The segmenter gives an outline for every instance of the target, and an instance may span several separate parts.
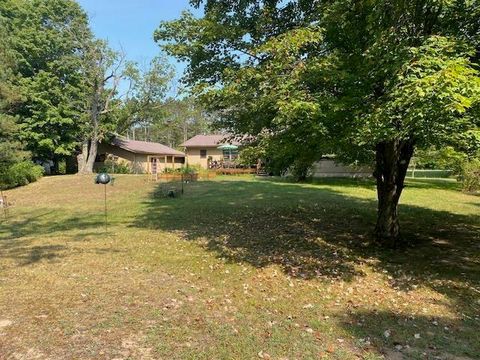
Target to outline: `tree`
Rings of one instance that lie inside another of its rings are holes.
[[[4,0],[0,5],[0,16],[6,28],[14,62],[16,65],[14,83],[19,96],[15,106],[11,111],[19,125],[18,136],[36,160],[53,160],[55,164],[74,153],[78,144],[77,136],[81,126],[81,103],[85,95],[82,75],[80,71],[81,65],[80,55],[86,41],[91,39],[92,35],[89,29],[87,16],[77,3],[71,0]]]
[[[397,246],[401,240],[399,231],[398,204],[403,189],[406,172],[415,149],[448,144],[452,146],[468,143],[469,147],[478,147],[480,79],[479,75],[480,43],[480,9],[475,3],[461,0],[443,0],[413,1],[401,0],[353,1],[255,1],[199,0],[191,2],[195,7],[204,2],[205,14],[200,20],[185,12],[179,20],[163,23],[154,35],[168,53],[188,63],[184,79],[211,110],[222,114],[217,125],[237,134],[258,135],[271,146],[283,149],[283,158],[292,163],[298,159],[312,161],[307,154],[336,153],[341,159],[374,164],[378,199],[378,212],[375,232],[377,241],[386,246]]]
[[[181,98],[173,98],[169,97],[172,91],[175,73],[170,64],[163,57],[156,57],[151,62],[148,68],[138,74],[133,85],[129,98],[125,100],[124,105],[120,111],[117,133],[125,133],[129,137],[139,140],[160,142],[175,148],[192,136],[206,131],[209,119],[202,107],[192,97],[181,97],[182,93],[177,95]]]
[[[14,67],[13,56],[7,35],[7,30],[4,26],[3,21],[0,21],[0,182],[5,176],[11,165],[17,162],[24,160],[27,156],[27,152],[24,151],[23,146],[17,137],[18,131],[18,126],[15,122],[14,117],[10,114],[12,107],[18,99],[16,95],[15,89],[12,83],[14,79]],[[8,185],[0,183],[0,189]]]
[[[130,85],[124,94],[118,94],[119,88],[122,81],[132,82],[137,75],[135,64],[127,61],[124,53],[115,51],[109,48],[107,42],[100,40],[94,40],[87,45],[83,56],[82,71],[87,94],[84,104],[84,113],[86,118],[83,129],[83,140],[82,151],[78,158],[78,173],[92,173],[97,155],[98,143],[104,140],[108,134],[115,131],[117,122],[115,112],[122,106],[121,97],[126,95],[130,90]]]
[[[0,191],[4,189],[27,184],[38,179],[43,173],[43,168],[32,163],[30,159],[30,154],[24,150],[23,144],[18,140],[19,128],[15,121],[15,117],[12,114],[19,100],[17,88],[14,85],[16,78],[15,72],[16,68],[14,60],[14,55],[3,20],[0,16]]]
[[[137,71],[129,97],[125,99],[124,104],[118,116],[119,120],[117,127],[117,132],[124,133],[131,130],[132,137],[136,138],[136,132],[142,128],[146,131],[144,135],[146,141],[148,136],[148,129],[152,124],[157,122],[164,117],[163,104],[171,87],[171,83],[174,76],[174,71],[164,58],[160,57],[155,57],[150,63],[148,67],[142,71]]]
[[[182,143],[186,141],[193,136],[206,133],[212,120],[212,116],[205,111],[202,105],[197,102],[193,97],[186,97],[179,99],[170,99],[166,101],[163,108],[166,114],[164,124],[157,124],[154,129],[157,133],[156,137],[160,142],[164,142],[172,147],[177,147]]]
[[[446,146],[440,149],[437,149],[433,147],[416,151],[415,156],[413,157],[411,162],[414,167],[418,169],[427,169],[450,170],[452,173],[457,175],[461,172],[462,164],[468,160],[468,155],[462,152],[456,151],[452,146]]]
[[[149,141],[154,141],[162,143],[174,148],[177,147],[191,137],[195,135],[207,132],[211,120],[200,105],[191,97],[179,99],[165,99],[158,103],[151,109],[155,111],[150,112],[143,122],[139,122],[133,125],[129,132],[135,139]]]

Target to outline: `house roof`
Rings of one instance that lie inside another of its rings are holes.
[[[238,141],[234,140],[229,140],[229,135],[196,135],[183,143],[181,146],[186,147],[216,147],[224,143],[227,143],[235,145],[242,145]]]
[[[125,150],[135,153],[147,154],[164,155],[172,155],[185,157],[184,153],[159,143],[142,141],[130,140],[125,139],[117,137],[113,140],[112,145],[117,146]]]

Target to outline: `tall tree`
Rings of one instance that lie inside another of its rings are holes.
[[[5,0],[0,3],[0,15],[3,19],[8,31],[8,35],[14,54],[17,74],[15,86],[21,96],[21,100],[15,108],[15,114],[20,127],[19,136],[36,159],[58,161],[73,154],[78,144],[76,136],[81,124],[81,103],[85,95],[81,70],[81,53],[86,41],[90,41],[92,35],[89,29],[87,16],[78,4],[72,0]]]
[[[133,81],[137,72],[133,63],[127,61],[124,53],[114,51],[110,49],[105,41],[99,40],[94,40],[87,45],[83,56],[82,69],[87,95],[84,102],[84,109],[85,123],[82,129],[83,139],[82,151],[78,158],[78,173],[92,173],[97,155],[98,145],[110,133],[116,130],[116,120],[115,113],[122,104],[120,99],[124,94],[119,94],[119,87],[123,81]]]
[[[199,133],[205,132],[209,119],[202,107],[190,97],[182,97],[180,93],[177,98],[168,97],[173,93],[173,89],[175,73],[171,65],[162,57],[157,57],[152,60],[147,68],[137,74],[129,97],[124,101],[124,105],[118,115],[117,133],[125,133],[129,137],[138,140],[161,142],[175,148],[190,137]]]
[[[129,137],[139,140],[160,142],[174,148],[178,147],[182,143],[191,137],[208,132],[212,116],[206,113],[202,106],[191,97],[187,97],[180,99],[164,99],[151,108],[152,112],[145,114],[147,116],[133,124],[127,133]]]
[[[165,114],[164,121],[152,125],[152,131],[155,135],[157,141],[167,144],[171,147],[177,147],[190,138],[198,134],[202,134],[208,131],[212,116],[206,113],[203,107],[192,97],[187,97],[179,99],[170,99],[165,102],[163,108]]]
[[[118,115],[119,121],[117,125],[117,132],[123,133],[131,129],[134,136],[136,128],[142,128],[146,130],[149,126],[163,118],[164,114],[162,108],[168,93],[170,91],[173,79],[175,74],[173,69],[164,57],[155,57],[149,64],[147,68],[137,71],[132,83],[132,87],[128,97],[124,101],[124,105]]]
[[[475,1],[455,0],[409,1],[405,0],[259,1],[198,0],[190,2],[196,7],[204,3],[205,15],[200,20],[185,12],[179,20],[163,23],[154,35],[167,52],[188,63],[185,80],[211,110],[218,111],[221,115],[218,125],[238,134],[253,134],[275,147],[283,149],[284,157],[293,163],[298,158],[310,160],[309,153],[334,152],[342,158],[374,164],[378,198],[378,214],[375,232],[377,241],[386,246],[396,246],[400,242],[398,206],[408,165],[415,149],[444,144],[455,146],[460,143],[478,146],[480,83],[479,71],[480,47],[480,8]]]
[[[14,106],[18,99],[13,83],[15,77],[14,72],[14,68],[13,55],[11,50],[11,46],[8,41],[7,30],[4,25],[3,19],[0,18],[0,179],[3,178],[11,165],[24,159],[27,155],[21,143],[18,139],[18,126],[15,122],[15,118],[11,114]],[[0,188],[6,185],[0,183]]]

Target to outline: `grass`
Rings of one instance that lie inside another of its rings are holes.
[[[461,194],[455,182],[441,181],[409,180],[400,208],[403,234],[412,245],[400,251],[382,250],[371,245],[371,232],[375,218],[375,189],[371,181],[325,179],[312,184],[294,184],[277,180],[257,180],[247,177],[221,177],[214,181],[187,184],[184,197],[171,199],[161,196],[161,188],[142,176],[118,176],[114,186],[108,186],[109,228],[105,235],[103,221],[103,185],[94,185],[91,177],[68,176],[44,178],[40,182],[7,192],[9,199],[15,202],[7,221],[0,222],[0,359],[231,359],[476,359],[480,353],[480,197]]]

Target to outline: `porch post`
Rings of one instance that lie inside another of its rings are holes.
[[[175,169],[175,156],[172,156],[172,168]]]

